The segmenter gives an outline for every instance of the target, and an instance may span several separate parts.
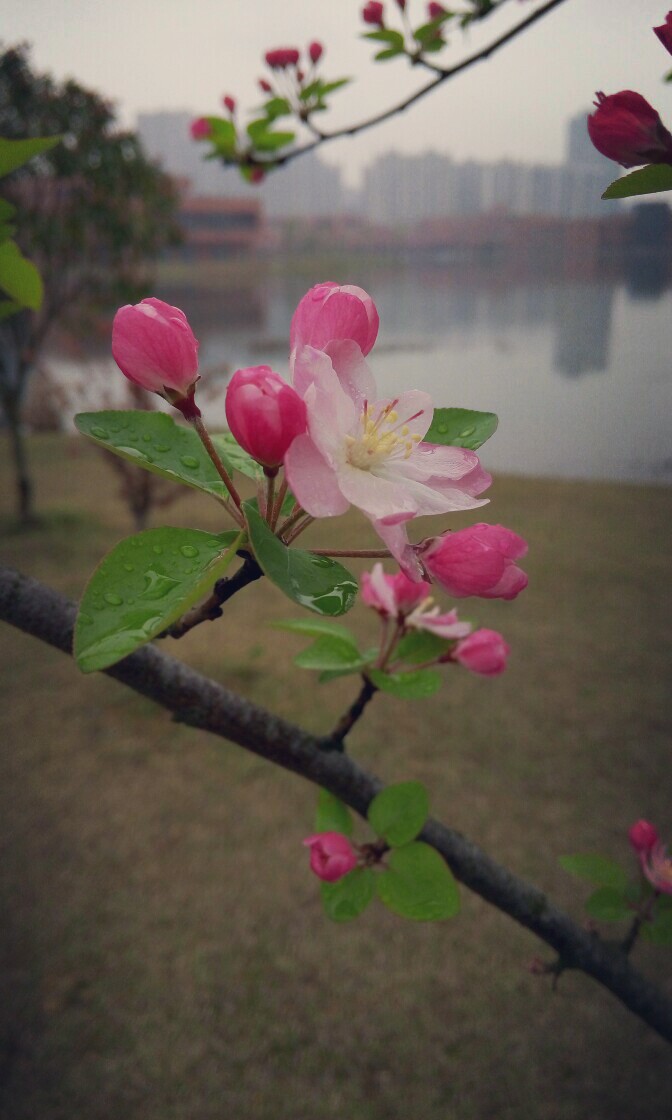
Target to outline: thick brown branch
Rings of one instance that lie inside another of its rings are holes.
[[[344,753],[324,751],[320,740],[239,696],[150,645],[108,669],[107,674],[171,711],[181,722],[222,737],[329,790],[363,816],[382,783],[363,770]],[[633,967],[625,953],[582,929],[534,887],[502,867],[461,834],[433,820],[423,829],[422,837],[440,852],[460,882],[542,939],[556,951],[566,967],[580,969],[611,991],[626,1007],[672,1043],[672,1001]],[[0,566],[0,618],[67,653],[71,651],[75,606],[60,594],[34,580]]]

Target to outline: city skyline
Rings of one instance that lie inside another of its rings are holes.
[[[330,130],[357,121],[417,87],[424,79],[403,62],[373,65],[371,44],[362,40],[361,0],[336,0],[316,6],[313,0],[287,0],[281,5],[268,0],[195,0],[189,7],[177,0],[120,0],[111,7],[85,0],[69,0],[67,14],[47,0],[4,0],[3,33],[5,44],[25,40],[34,44],[33,65],[53,72],[60,79],[70,76],[115,100],[123,123],[130,124],[139,112],[192,108],[196,114],[220,112],[222,93],[232,93],[246,109],[258,103],[257,79],[263,72],[261,61],[265,49],[288,41],[304,47],[311,38],[321,39],[326,47],[324,67],[328,77],[353,76],[353,85],[337,94],[325,122]],[[595,90],[637,89],[669,118],[672,114],[669,90],[660,82],[671,61],[650,28],[663,21],[666,7],[657,0],[569,0],[493,58],[457,78],[401,116],[355,138],[336,141],[323,149],[326,162],[342,167],[348,185],[355,185],[370,158],[394,147],[404,154],[416,154],[430,147],[457,160],[518,160],[557,164],[562,157],[564,120],[590,104]],[[512,15],[522,16],[523,5],[515,4],[463,36],[454,34],[455,49],[446,53],[446,63],[472,52],[499,33]],[[413,17],[424,14],[424,0],[407,0]],[[387,0],[391,23],[396,16],[394,0]]]

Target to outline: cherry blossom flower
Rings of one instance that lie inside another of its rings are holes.
[[[298,502],[312,517],[329,517],[345,513],[351,504],[363,510],[402,566],[407,547],[403,523],[417,516],[471,509],[486,503],[476,496],[489,486],[491,478],[481,467],[476,454],[463,448],[439,446],[422,442],[434,416],[430,395],[418,390],[408,391],[393,399],[378,399],[375,383],[357,343],[347,339],[338,344],[338,371],[328,353],[305,345],[294,355],[293,374],[294,386],[305,401],[308,415],[308,431],[293,441],[284,460],[287,477]],[[411,578],[421,578],[417,561],[406,569]]]
[[[429,593],[432,586],[424,581],[412,581],[401,571],[392,576],[385,573],[381,563],[376,563],[370,573],[362,573],[361,592],[364,603],[374,609],[385,618],[397,619],[403,623],[405,629],[429,631],[444,639],[460,639],[468,635],[472,629],[469,623],[459,621],[455,610],[442,614]]]
[[[641,856],[641,864],[643,872],[656,891],[672,895],[672,860],[665,846],[657,841],[647,854]]]

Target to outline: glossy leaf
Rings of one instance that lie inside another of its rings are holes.
[[[654,164],[640,168],[612,182],[602,195],[603,199],[607,200],[620,199],[665,191],[672,190],[672,166],[668,164]]]
[[[403,917],[421,921],[443,920],[454,916],[459,912],[460,902],[458,886],[448,866],[436,850],[422,842],[417,841],[394,849],[387,858],[388,868],[376,876],[376,888],[378,896],[389,909]]]
[[[138,466],[169,479],[220,498],[228,493],[194,429],[177,424],[168,414],[148,411],[103,411],[91,413],[82,413],[75,417],[75,424],[78,430],[101,446]]]
[[[247,132],[255,147],[261,151],[273,151],[290,143],[295,139],[295,133],[290,131],[280,132],[273,132],[269,127],[269,122],[267,118],[261,118],[250,123],[247,128]]]
[[[319,614],[337,616],[345,613],[353,606],[358,590],[357,581],[344,567],[332,559],[285,546],[272,532],[260,516],[253,502],[247,501],[243,506],[248,522],[251,543],[260,566],[268,578],[293,601]]]
[[[431,696],[440,688],[442,679],[440,673],[432,669],[425,669],[405,672],[387,673],[380,670],[372,670],[368,673],[372,681],[380,690],[402,699],[419,699]]]
[[[349,643],[356,649],[356,639],[349,629],[341,623],[334,622],[328,619],[307,617],[306,618],[292,619],[276,621],[270,624],[274,628],[288,631],[317,638],[324,636],[330,636]]]
[[[315,824],[316,833],[325,832],[337,832],[347,836],[352,836],[353,824],[351,815],[347,807],[337,798],[325,789],[321,789],[319,793]]]
[[[563,869],[579,877],[588,881],[595,886],[611,887],[623,891],[627,888],[628,878],[622,867],[614,861],[598,854],[589,853],[563,856],[559,857],[559,862]]]
[[[225,462],[227,469],[235,470],[256,481],[263,477],[263,469],[237,442],[231,432],[226,431],[217,433],[211,435],[212,441],[218,453]]]
[[[642,935],[649,941],[660,946],[672,946],[672,908],[660,904],[668,901],[672,903],[670,896],[662,896],[657,902],[654,917],[651,922],[645,922],[641,928]]]
[[[380,792],[370,804],[367,816],[372,829],[392,847],[402,846],[415,839],[422,829],[429,813],[429,804],[426,789],[420,782],[409,781],[389,786]]]
[[[475,451],[493,435],[498,425],[498,417],[493,413],[457,408],[437,408],[434,412],[432,423],[429,430],[424,438],[425,442],[443,445],[461,447]]]
[[[587,900],[585,906],[587,913],[594,918],[604,921],[622,921],[633,917],[633,910],[629,905],[622,889],[612,886],[601,886]]]
[[[363,912],[369,904],[375,894],[375,875],[369,868],[356,868],[335,883],[321,882],[321,895],[325,911],[330,918],[337,922],[345,922],[353,919]]]
[[[384,49],[378,52],[374,56],[374,60],[388,60],[397,57],[404,52],[400,49],[395,47]]]
[[[82,671],[89,672],[106,668],[157,636],[209,592],[215,581],[224,575],[244,537],[244,533],[228,532],[217,535],[193,529],[163,527],[149,530],[123,540],[102,560],[85,589],[75,627],[74,654]]]
[[[394,660],[399,659],[411,664],[420,664],[438,658],[453,646],[454,642],[443,639],[435,634],[428,631],[411,631],[399,643],[394,653]]]
[[[24,256],[16,243],[11,239],[0,242],[0,287],[14,302],[32,310],[37,310],[41,306],[43,295],[43,286],[39,271],[34,264]]]
[[[36,156],[52,148],[61,141],[61,137],[59,135],[51,137],[14,140],[0,138],[0,178],[22,166]]]
[[[367,662],[353,643],[333,636],[324,635],[319,638],[309,647],[295,657],[293,662],[300,668],[323,671],[356,672],[365,666]]]

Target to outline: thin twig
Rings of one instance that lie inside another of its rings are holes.
[[[325,740],[323,749],[343,751],[345,738],[363,713],[367,705],[378,690],[376,686],[368,678],[364,676],[362,686],[358,695],[355,700],[339,720],[330,734]]]
[[[268,165],[275,167],[287,165],[300,156],[314,150],[322,144],[347,136],[354,136],[403,112],[445,82],[479,62],[486,60],[566,0],[548,0],[548,2],[533,12],[510,30],[500,36],[484,48],[451,67],[440,71],[435,78],[411,95],[392,107],[355,125],[343,128],[331,133],[323,133],[321,138],[316,139],[283,155],[277,155],[268,160],[261,160],[255,157],[251,162],[253,166],[264,167]]]
[[[224,577],[217,581],[210,596],[202,603],[192,608],[175,623],[158,636],[162,638],[169,637],[178,639],[204,621],[213,621],[222,615],[222,605],[243,588],[261,577],[263,573],[253,556],[242,550],[239,554],[245,561],[232,577]]]

